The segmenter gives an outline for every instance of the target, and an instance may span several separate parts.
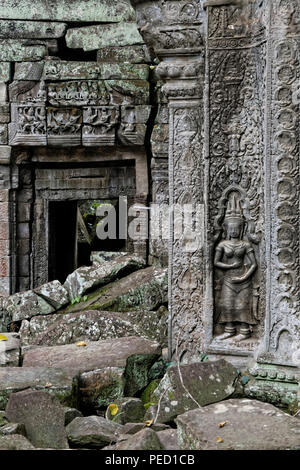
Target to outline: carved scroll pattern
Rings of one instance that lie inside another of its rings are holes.
[[[172,266],[171,287],[172,325],[173,342],[172,347],[174,352],[178,335],[179,335],[179,349],[181,354],[194,355],[199,354],[199,348],[203,341],[204,330],[201,318],[203,289],[203,250],[201,243],[193,242],[185,238],[185,234],[178,238],[174,237],[171,260]],[[203,177],[201,157],[202,151],[202,139],[201,139],[203,123],[202,109],[198,101],[195,105],[186,103],[182,108],[175,105],[171,112],[171,126],[173,130],[173,148],[171,166],[170,184],[173,203],[178,205],[191,204],[195,207],[203,204]],[[177,221],[175,216],[175,227]]]
[[[271,266],[271,305],[269,351],[276,354],[278,350],[281,334],[288,335],[292,342],[299,342],[300,314],[300,294],[299,243],[300,238],[299,221],[299,199],[300,195],[299,178],[299,105],[295,99],[295,92],[299,86],[300,73],[299,50],[300,45],[299,28],[299,5],[281,0],[276,2],[274,6],[274,17],[280,17],[283,24],[275,23],[270,40],[271,98],[271,107],[273,114],[270,143],[272,180],[271,201],[271,219],[272,223],[271,232],[272,251]],[[289,352],[292,360],[292,351]]]

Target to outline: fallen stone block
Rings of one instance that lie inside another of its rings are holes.
[[[122,427],[121,425],[110,421],[98,416],[88,416],[90,417],[76,418],[66,427],[66,430],[69,442],[72,447],[77,447],[100,448],[112,442],[116,442],[122,431]]]
[[[88,310],[105,310],[113,312],[128,312],[138,310],[146,310],[153,311],[157,309],[168,302],[168,283],[167,270],[159,267],[152,266],[147,268],[136,271],[119,280],[110,283],[92,293],[85,302],[67,308],[66,313]]]
[[[167,429],[165,430],[161,430],[157,432],[157,436],[164,450],[180,450],[178,439],[178,433],[177,429]]]
[[[63,405],[67,406],[76,407],[78,402],[78,376],[76,371],[64,370],[57,368],[33,367],[7,367],[3,368],[0,368],[0,410],[5,410],[9,398],[12,393],[20,391],[30,387],[33,390],[45,391],[59,399]]]
[[[167,333],[168,311],[165,309],[161,309],[157,312],[153,311],[149,311],[121,312],[123,313],[93,310],[88,310],[81,312],[36,316],[29,321],[23,320],[19,331],[23,352],[25,347],[30,345],[47,346],[70,344],[79,341],[95,341],[104,340],[128,336],[138,336],[158,341],[162,345],[166,345],[167,341]]]
[[[90,259],[94,265],[101,264],[105,262],[110,261],[121,256],[125,256],[128,254],[125,252],[92,252]]]
[[[118,400],[124,396],[125,381],[124,372],[124,368],[112,367],[107,367],[105,368],[83,373],[80,376],[79,382],[80,402],[80,408],[87,414],[92,414],[96,412],[100,409]]]
[[[200,409],[189,411],[177,417],[178,432],[180,449],[189,450],[300,450],[300,421],[269,404],[249,399],[232,399],[210,405]]]
[[[7,333],[5,332],[0,334],[0,367],[18,367],[20,362],[20,354],[21,350],[20,341],[19,335],[15,333]],[[1,339],[3,338],[7,338],[7,340]]]
[[[125,440],[121,442],[119,442],[114,446],[114,450],[156,450],[163,450],[163,447],[155,431],[149,428],[146,428],[131,436]]]
[[[58,400],[47,393],[42,391],[26,390],[11,394],[6,409],[6,416],[10,421],[24,424],[27,436],[30,441],[35,447],[42,448],[63,449],[68,448],[64,424],[65,424],[65,416],[63,407]]]
[[[160,402],[158,415],[157,411],[158,405],[150,406],[145,416],[145,420],[151,420],[157,415],[157,421],[163,423],[173,421],[178,415],[195,408],[217,402],[231,396],[235,390],[235,386],[238,376],[237,370],[229,363],[222,359],[215,362],[204,362],[181,365],[180,368],[182,381],[176,365],[170,367],[158,386],[151,395],[151,401],[158,404]]]
[[[28,291],[19,293],[12,295],[7,298],[5,307],[4,307],[11,317],[12,321],[14,322],[29,318],[38,315],[46,315],[54,312],[55,308],[34,292],[32,291]]]
[[[38,288],[34,289],[35,293],[49,304],[56,310],[58,310],[69,303],[70,301],[69,297],[68,292],[61,284],[57,279],[44,285]]]
[[[81,296],[92,289],[109,283],[121,276],[124,276],[145,266],[144,261],[140,258],[128,255],[128,256],[113,259],[98,266],[82,267],[78,269],[68,276],[64,286],[68,291],[70,299],[74,299]]]
[[[113,402],[116,407],[108,407],[107,412],[107,418],[116,422],[123,425],[129,422],[134,423],[142,423],[144,419],[145,412],[145,408],[141,400],[137,398],[129,397],[124,397]]]
[[[135,355],[139,355],[151,356],[159,358],[161,354],[161,348],[159,344],[153,341],[137,337],[124,337],[119,339],[91,342],[86,343],[86,346],[81,347],[75,344],[51,347],[40,347],[32,349],[25,353],[23,364],[23,369],[30,367],[45,367],[77,370],[81,372],[86,372],[107,367],[116,367],[125,368],[129,357]]]
[[[79,417],[83,417],[82,413],[78,410],[74,408],[66,407],[64,408],[65,418],[65,426],[66,426],[76,418]]]
[[[0,450],[8,450],[12,451],[17,450],[35,450],[35,447],[31,444],[29,440],[23,436],[18,434],[11,434],[13,435],[1,436],[0,437]]]
[[[150,375],[152,366],[154,365],[157,360],[157,356],[154,354],[134,354],[128,358],[124,374],[125,378],[125,385],[124,392],[125,396],[136,396],[138,393],[143,391],[151,381]]]
[[[133,423],[127,422],[124,426],[124,431],[123,429],[124,434],[129,435],[135,434],[143,429],[144,429],[148,426],[145,422],[141,422]],[[155,423],[157,424],[151,424],[151,429],[154,431],[158,432],[171,429],[168,425],[160,423]]]
[[[10,435],[14,434],[15,435],[17,434],[22,435],[26,437],[26,432],[24,424],[20,423],[12,423],[10,422],[0,427],[0,435]]]

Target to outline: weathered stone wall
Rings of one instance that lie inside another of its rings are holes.
[[[128,189],[128,202],[148,205],[151,201],[165,203],[168,199],[168,184],[167,173],[168,121],[163,102],[157,115],[160,93],[154,75],[155,56],[145,43],[137,28],[135,12],[128,0],[117,1],[71,0],[49,2],[42,0],[33,3],[27,0],[13,1],[0,1],[0,201],[1,206],[0,261],[0,296],[29,288],[34,279],[39,279],[39,268],[46,260],[42,255],[34,269],[39,250],[35,245],[36,234],[47,230],[45,223],[45,204],[47,200],[63,197],[72,199],[73,186],[60,188],[53,183],[60,180],[52,166],[70,165],[69,178],[72,164],[95,167],[101,162],[113,161],[121,167],[129,160],[134,161],[136,186],[132,194],[125,177],[124,184]],[[150,242],[150,262],[167,264],[167,243],[156,239]],[[49,173],[49,184],[45,190],[48,194],[39,195],[40,189],[35,189],[36,183],[40,184],[35,168],[43,164]],[[147,241],[133,243],[136,252],[147,255]],[[77,179],[76,187],[82,198],[87,189]],[[94,187],[105,184],[93,176]],[[150,139],[156,115],[155,129],[152,138],[153,160]],[[62,192],[55,196],[55,189]],[[44,222],[37,222],[41,216]]]

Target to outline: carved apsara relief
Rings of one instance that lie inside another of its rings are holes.
[[[254,325],[258,324],[258,302],[259,298],[258,287],[255,286],[255,281],[254,274],[257,269],[257,262],[255,252],[253,245],[247,236],[248,225],[244,213],[242,205],[244,201],[242,200],[240,191],[232,189],[225,199],[225,213],[222,219],[222,238],[216,244],[214,260],[214,266],[216,270],[215,301],[215,321],[216,325],[224,327],[224,331],[221,335],[217,337],[217,341],[224,341],[232,338],[237,342],[245,340],[251,337]]]
[[[265,285],[265,248],[263,236],[264,218],[264,156],[263,123],[264,119],[263,102],[265,94],[263,87],[265,72],[265,46],[262,40],[264,29],[261,16],[255,16],[257,24],[247,29],[251,23],[243,22],[240,9],[232,7],[209,8],[208,16],[209,26],[208,38],[210,75],[209,109],[209,134],[207,170],[208,212],[208,255],[210,262],[207,274],[213,272],[207,293],[207,305],[211,305],[210,297],[214,300],[211,315],[213,319],[211,350],[252,351],[264,334]],[[244,39],[237,44],[228,40],[242,37]],[[255,5],[243,12],[249,16]],[[230,219],[230,209],[233,215]],[[231,208],[235,205],[235,211]]]

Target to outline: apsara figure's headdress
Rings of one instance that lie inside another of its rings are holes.
[[[229,198],[225,215],[224,222],[228,222],[232,221],[239,222],[243,223],[245,220],[243,216],[243,212],[240,204],[240,200],[238,198],[236,194],[233,194],[231,198]]]

